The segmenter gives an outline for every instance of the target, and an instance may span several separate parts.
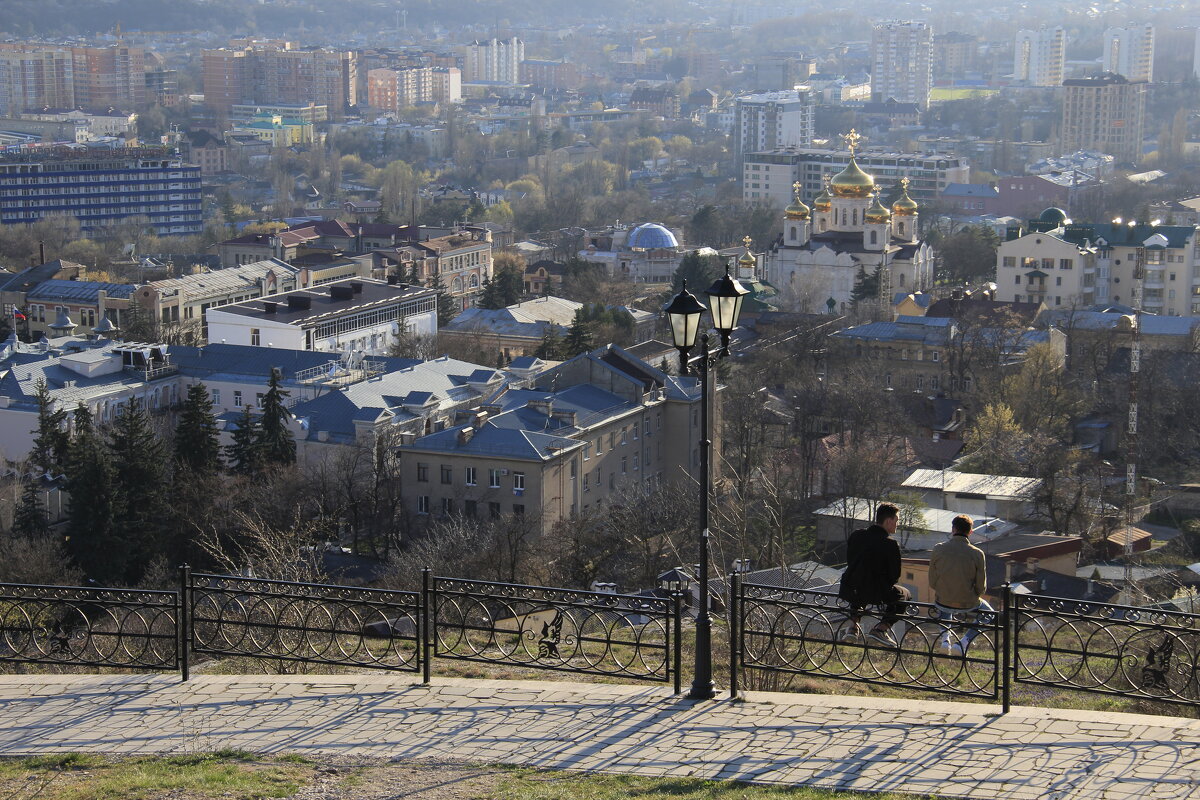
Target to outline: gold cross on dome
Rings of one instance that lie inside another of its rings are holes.
[[[846,143],[850,151],[852,157],[853,157],[863,137],[854,129],[852,128],[849,133],[841,136]]]
[[[797,179],[792,185],[794,196],[798,198],[800,196],[803,186],[802,182]]]
[[[742,240],[744,245],[748,251],[750,251],[753,240],[748,234]]]
[[[904,192],[907,192],[910,182],[908,176],[903,176],[900,181],[901,186]]]

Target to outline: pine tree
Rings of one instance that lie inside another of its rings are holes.
[[[15,510],[12,529],[15,534],[33,539],[44,538],[49,531],[46,510],[40,496],[39,486],[40,476],[28,479],[23,489],[20,503]]]
[[[577,310],[572,324],[563,342],[564,355],[569,358],[592,350],[594,345],[590,328],[588,324],[584,319],[582,314]]]
[[[211,476],[221,469],[221,457],[217,424],[208,390],[203,384],[198,383],[189,387],[175,432],[175,455],[176,463],[197,475]]]
[[[108,450],[93,425],[91,414],[81,404],[74,413],[75,433],[70,446],[66,475],[66,486],[71,498],[68,526],[67,548],[78,566],[91,578],[102,584],[120,582],[124,577],[129,556],[128,549],[118,534],[115,522],[115,475]]]
[[[437,315],[439,328],[449,323],[459,313],[459,307],[457,302],[449,293],[441,279],[440,274],[436,274],[429,288],[435,290],[437,301]]]
[[[672,293],[681,292],[685,279],[690,292],[697,295],[709,288],[721,273],[719,259],[707,256],[700,256],[697,252],[693,251],[684,256],[676,270],[673,280]]]
[[[851,299],[856,303],[877,298],[879,289],[881,270],[878,266],[871,275],[867,275],[864,267],[860,265],[856,280],[851,292]]]
[[[63,409],[54,409],[54,402],[44,379],[39,378],[35,385],[35,397],[38,407],[38,425],[29,460],[38,470],[56,475],[62,474],[68,455],[70,443],[70,436],[67,430],[67,412]]]
[[[263,460],[259,444],[258,425],[252,414],[249,406],[244,406],[242,416],[238,419],[237,426],[232,433],[232,442],[226,449],[226,459],[229,471],[237,475],[253,475],[261,469]]]
[[[542,340],[534,354],[537,358],[549,360],[561,360],[563,353],[563,341],[561,336],[558,332],[557,326],[553,324],[549,324],[545,329]]]
[[[273,369],[268,384],[268,390],[263,397],[257,442],[258,448],[265,463],[271,465],[290,465],[296,462],[296,446],[293,434],[289,427],[291,416],[283,400],[291,394],[280,387],[281,376],[278,370]]]
[[[138,581],[153,558],[173,548],[170,536],[172,517],[170,464],[166,445],[153,429],[147,411],[136,398],[130,398],[120,409],[108,433],[108,445],[114,477],[114,525],[126,549],[128,558],[124,581],[131,583]]]
[[[486,278],[483,283],[476,305],[481,308],[494,310],[503,308],[508,304],[504,302],[500,285],[495,281],[490,278]]]

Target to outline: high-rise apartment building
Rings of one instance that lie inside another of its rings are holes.
[[[186,164],[163,147],[146,147],[111,149],[89,149],[71,146],[26,148],[0,155],[0,224],[27,224],[49,216],[70,216],[78,218],[85,232],[132,217],[146,217],[159,235],[198,234],[203,230],[200,167]]]
[[[806,147],[811,145],[814,129],[814,103],[812,93],[807,86],[786,91],[770,92],[748,95],[736,99],[733,129],[734,151],[739,160],[750,153],[786,147]]]
[[[1063,112],[1061,130],[1062,149],[1067,152],[1083,149],[1100,151],[1111,155],[1119,162],[1137,162],[1141,160],[1145,118],[1146,84],[1142,82],[1133,82],[1122,76],[1111,73],[1104,73],[1095,76],[1064,81]]]
[[[950,32],[933,36],[934,58],[934,74],[943,77],[959,76],[973,68],[977,59],[978,39],[975,35],[959,32]]]
[[[227,114],[232,105],[255,103],[306,105],[311,103],[328,107],[331,118],[339,119],[344,115],[346,107],[357,104],[357,63],[355,53],[318,48],[296,49],[290,43],[252,43],[243,48],[226,48],[202,51],[202,69],[206,102],[221,113]]]
[[[78,106],[91,109],[114,108],[127,111],[138,110],[146,101],[146,62],[144,49],[117,44],[103,47],[71,47],[74,63],[73,69],[75,101]]]
[[[872,99],[880,102],[892,99],[904,103],[916,103],[922,111],[927,109],[932,81],[932,28],[924,21],[889,21],[876,24],[873,28],[871,57],[872,71]]]
[[[516,37],[506,40],[491,39],[486,41],[476,41],[464,48],[463,59],[462,77],[465,82],[487,82],[507,84],[517,84],[520,80],[520,64],[524,59],[525,43]]]
[[[1155,40],[1155,29],[1152,23],[1139,26],[1131,26],[1123,28],[1109,28],[1104,33],[1104,49],[1102,55],[1103,70],[1120,75],[1134,82],[1149,82],[1153,80],[1153,71]]]
[[[0,115],[13,116],[28,109],[53,108],[73,108],[75,104],[74,81],[74,61],[70,48],[12,43],[1,43],[0,48]]]
[[[1013,80],[1032,86],[1060,86],[1064,78],[1066,47],[1066,33],[1062,27],[1044,28],[1037,30],[1019,30],[1016,36],[1014,54]]]

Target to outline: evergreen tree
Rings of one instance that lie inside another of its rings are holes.
[[[413,286],[419,286],[423,285],[417,270],[416,262],[415,261],[410,264],[409,269],[404,278],[403,282]]]
[[[62,473],[67,460],[70,443],[70,436],[67,430],[67,412],[63,409],[56,409],[44,378],[39,378],[35,385],[35,397],[38,407],[38,424],[29,461],[39,470],[57,475]]]
[[[690,291],[698,296],[712,285],[721,274],[721,266],[718,258],[707,256],[700,256],[695,250],[683,256],[676,270],[673,281],[672,292],[676,294],[681,291],[685,280]]]
[[[291,394],[280,387],[281,373],[273,368],[269,381],[268,390],[262,399],[262,415],[259,422],[257,445],[264,462],[271,465],[289,465],[296,462],[296,446],[294,437],[289,425],[291,417],[283,400]]]
[[[538,358],[548,360],[561,360],[563,356],[563,341],[561,336],[558,332],[557,326],[553,324],[549,324],[545,329],[542,340],[534,354]]]
[[[594,348],[590,327],[581,313],[582,309],[576,311],[574,320],[565,338],[563,345],[564,355],[569,358],[579,354],[588,352]]]
[[[459,312],[459,305],[456,299],[451,297],[442,280],[440,274],[436,274],[429,288],[435,290],[437,301],[437,315],[439,328],[449,323]]]
[[[503,308],[507,305],[503,301],[500,286],[490,278],[486,278],[483,283],[476,305],[481,308],[494,310]]]
[[[40,496],[39,486],[40,476],[28,479],[23,489],[21,500],[14,512],[14,517],[12,527],[14,534],[34,539],[44,538],[49,530],[46,511]]]
[[[249,406],[245,406],[232,435],[232,443],[226,447],[226,460],[229,471],[238,475],[252,475],[261,468],[263,461],[259,444],[258,425],[252,414]]]
[[[170,548],[169,533],[172,528],[171,477],[167,447],[152,427],[148,413],[136,398],[130,398],[120,409],[108,433],[108,446],[114,478],[114,525],[126,551],[127,560],[124,581],[134,583],[140,579],[146,567],[155,556],[166,553]]]
[[[116,481],[108,450],[94,426],[90,414],[82,404],[74,412],[75,433],[70,446],[66,475],[66,487],[71,499],[68,526],[67,548],[78,566],[90,577],[102,584],[119,583],[125,576],[129,552],[119,535],[115,523],[115,503]]]
[[[861,264],[850,296],[855,304],[875,299],[879,292],[881,268],[877,267],[871,275],[867,275],[864,267]]]
[[[491,280],[492,285],[497,286],[499,298],[502,303],[500,308],[519,303],[524,292],[524,284],[523,271],[515,266],[509,265],[502,268],[495,272]]]
[[[175,432],[175,462],[195,474],[208,476],[216,474],[221,469],[221,458],[218,429],[209,392],[203,384],[198,383],[189,387]]]

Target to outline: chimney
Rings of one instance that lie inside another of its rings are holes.
[[[473,415],[471,422],[471,427],[476,430],[477,430],[483,427],[487,420],[489,415],[487,411],[481,411]]]
[[[468,426],[460,430],[457,435],[457,441],[459,445],[465,445],[470,442],[474,435],[476,429],[472,426]]]
[[[290,310],[306,310],[311,309],[311,298],[306,295],[291,294],[287,296],[288,306]]]
[[[277,303],[273,302],[263,302],[263,313],[266,315],[272,315],[276,313],[277,307]]]
[[[353,294],[361,294],[363,289],[363,283],[355,281],[350,284]]]

